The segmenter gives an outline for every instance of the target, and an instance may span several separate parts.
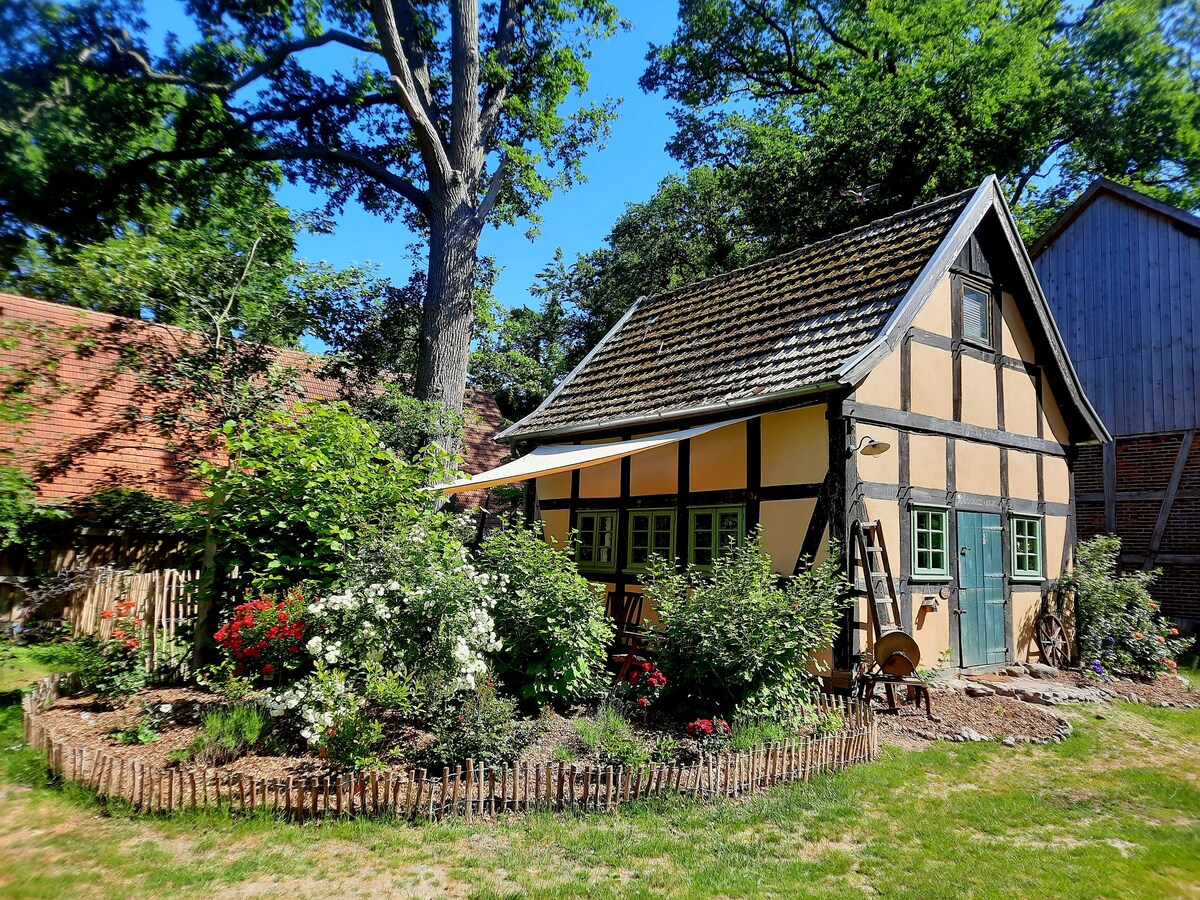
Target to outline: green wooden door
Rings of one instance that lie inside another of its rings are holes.
[[[959,565],[959,630],[962,667],[998,664],[1006,662],[1007,644],[1004,622],[1004,574],[1002,544],[1002,528],[1000,516],[995,514],[959,512],[957,518]]]

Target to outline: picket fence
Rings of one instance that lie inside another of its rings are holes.
[[[55,675],[41,681],[24,699],[25,738],[29,745],[45,754],[51,771],[106,798],[121,799],[140,811],[165,812],[202,807],[224,807],[234,812],[268,810],[298,821],[335,816],[388,815],[411,819],[439,819],[459,815],[469,820],[537,810],[605,811],[634,800],[671,795],[705,800],[739,797],[876,758],[878,751],[875,715],[869,707],[849,699],[820,695],[819,711],[841,715],[843,726],[837,730],[735,752],[704,755],[696,764],[604,767],[553,762],[489,766],[469,760],[453,769],[362,772],[280,779],[259,778],[224,769],[148,767],[96,748],[71,747],[43,724],[41,713],[71,686],[70,677]]]
[[[171,569],[134,573],[112,569],[97,569],[84,590],[74,595],[64,609],[63,621],[70,625],[74,636],[96,636],[103,640],[110,639],[116,626],[129,628],[128,617],[136,617],[142,620],[147,648],[146,664],[149,672],[161,678],[186,677],[191,650],[191,632],[197,613],[195,592],[188,587],[200,577],[200,572]],[[116,617],[117,603],[134,603],[125,619]]]

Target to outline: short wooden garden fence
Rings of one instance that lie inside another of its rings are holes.
[[[631,767],[582,765],[555,761],[489,766],[472,761],[436,772],[415,768],[404,771],[374,771],[276,779],[248,776],[228,769],[184,768],[151,768],[99,749],[71,747],[43,723],[41,713],[71,686],[70,675],[45,678],[24,699],[25,741],[46,755],[51,771],[106,798],[124,800],[140,811],[162,812],[203,807],[224,807],[236,812],[262,810],[284,814],[297,821],[334,816],[373,815],[437,819],[458,815],[469,820],[537,810],[603,811],[646,797],[674,796],[704,800],[740,797],[876,758],[878,749],[875,715],[869,707],[850,699],[821,695],[817,703],[820,713],[841,715],[842,728],[787,741],[770,743],[748,750],[704,755],[691,765],[654,764]]]

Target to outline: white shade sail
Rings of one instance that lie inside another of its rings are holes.
[[[688,439],[725,427],[745,421],[750,417],[743,417],[668,433],[622,441],[577,445],[549,444],[538,447],[527,455],[466,479],[439,486],[442,493],[449,494],[523,481],[542,476],[589,467]]]

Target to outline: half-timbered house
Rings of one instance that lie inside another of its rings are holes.
[[[777,573],[790,574],[827,552],[831,541],[844,545],[855,522],[880,521],[896,581],[904,627],[916,637],[927,662],[946,655],[965,668],[994,665],[1030,655],[1032,620],[1045,592],[1069,562],[1073,544],[1072,460],[1079,442],[1107,440],[1107,434],[1080,387],[997,182],[991,177],[978,188],[906,211],[775,258],[637,302],[537,410],[499,435],[521,454],[515,461],[448,490],[531,479],[531,504],[550,540],[572,541],[580,569],[617,591],[637,591],[651,553],[675,556],[680,566],[703,567],[730,541],[740,541],[758,525]],[[844,670],[872,641],[866,604],[858,605],[834,650],[837,667]]]

